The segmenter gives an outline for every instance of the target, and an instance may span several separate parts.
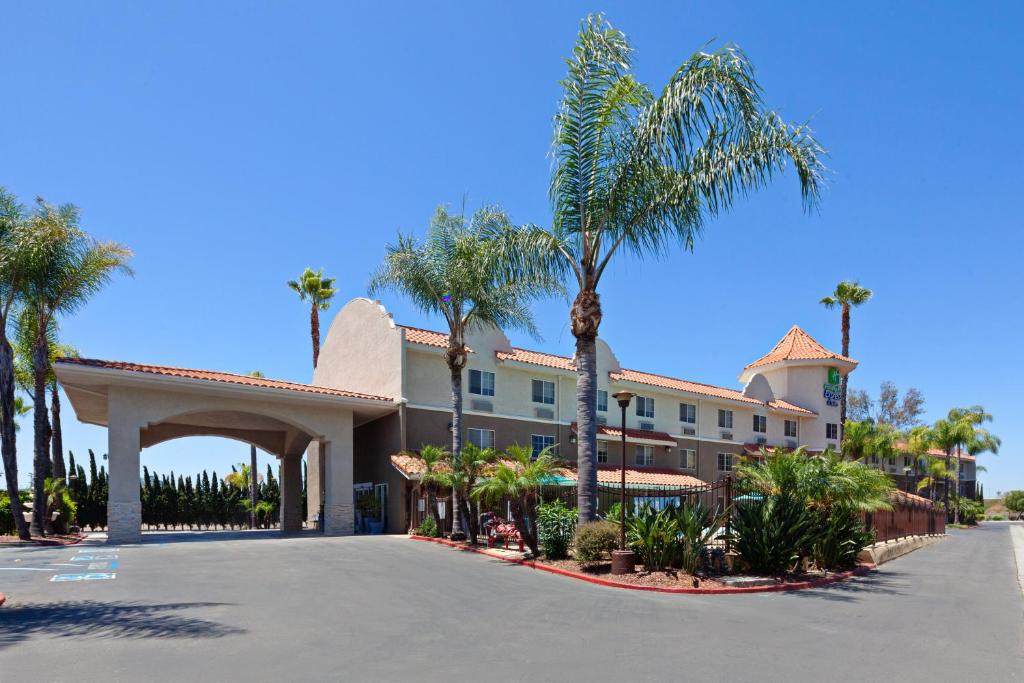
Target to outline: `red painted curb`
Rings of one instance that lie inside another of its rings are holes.
[[[618,582],[535,562],[531,560],[520,560],[508,558],[489,552],[485,549],[472,547],[444,539],[410,535],[409,539],[431,542],[469,552],[480,554],[507,562],[607,587],[640,591],[685,594],[725,594],[779,592],[821,587],[856,576],[860,576],[876,570],[875,565],[863,564],[852,570],[838,573],[825,577],[808,581],[761,586],[734,587],[694,588],[681,587],[677,588],[638,585]]]
[[[0,607],[2,607],[6,601],[6,596],[2,593],[0,593]]]

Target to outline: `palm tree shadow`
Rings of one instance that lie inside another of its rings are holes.
[[[181,610],[224,605],[214,602],[149,603],[129,602],[100,602],[91,601],[64,601],[52,603],[30,603],[11,605],[0,610],[0,649],[15,645],[23,640],[33,637],[102,639],[115,638],[214,638],[245,633],[244,629],[201,618],[182,615]]]
[[[834,583],[819,588],[805,589],[790,592],[786,594],[803,599],[820,599],[843,602],[853,602],[866,595],[883,595],[900,596],[905,594],[902,589],[906,587],[907,582],[898,580],[902,574],[898,572],[887,571],[883,574],[874,571],[864,576]]]

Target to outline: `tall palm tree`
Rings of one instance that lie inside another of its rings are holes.
[[[457,464],[461,457],[463,433],[463,401],[462,378],[468,355],[466,336],[471,330],[490,328],[523,330],[535,337],[539,337],[528,303],[542,296],[562,291],[558,281],[541,268],[531,269],[517,277],[509,277],[507,244],[493,237],[514,230],[508,216],[498,207],[482,207],[467,221],[464,215],[450,214],[444,206],[437,208],[422,244],[411,236],[399,235],[396,244],[388,245],[385,261],[369,282],[370,295],[386,288],[405,294],[421,312],[443,316],[448,332],[448,342],[444,357],[450,373],[452,410],[452,459]],[[453,502],[453,537],[461,539],[465,530],[457,497]]]
[[[33,500],[43,500],[45,478],[50,475],[49,428],[46,406],[47,373],[50,369],[51,356],[48,331],[58,315],[72,313],[78,310],[107,284],[115,272],[132,273],[127,263],[132,253],[125,246],[112,242],[98,242],[79,228],[80,214],[78,208],[70,204],[55,206],[40,198],[28,219],[29,229],[40,235],[40,246],[25,281],[24,292],[25,308],[31,310],[35,318],[36,336],[32,354],[34,377],[33,395],[35,436],[34,453]],[[44,526],[44,512],[41,506],[34,505],[31,526],[32,533],[42,534]]]
[[[993,417],[980,404],[966,408],[954,408],[949,411],[946,418],[938,420],[933,429],[938,444],[946,453],[947,460],[951,460],[954,455],[956,459],[955,474],[956,490],[955,497],[959,498],[961,494],[960,477],[963,450],[976,454],[987,452],[997,453],[1002,441],[981,425],[992,421]],[[954,523],[959,523],[959,505],[954,505]]]
[[[924,471],[925,475],[917,482],[917,489],[921,491],[927,489],[931,500],[935,502],[936,496],[935,489],[937,484],[943,484],[946,500],[945,504],[948,511],[948,493],[949,483],[957,481],[958,473],[953,471],[949,466],[948,460],[933,456],[927,456],[928,461]]]
[[[325,277],[322,269],[315,271],[307,267],[300,276],[298,280],[291,280],[287,284],[291,289],[297,292],[301,301],[309,301],[311,306],[310,319],[313,354],[313,369],[317,368],[320,346],[320,336],[319,311],[325,311],[329,309],[331,300],[338,290],[334,286],[335,278]]]
[[[889,425],[876,423],[870,419],[857,422],[848,421],[845,427],[841,444],[842,454],[854,460],[864,460],[872,456],[882,459],[894,456],[895,452],[896,433]]]
[[[860,306],[871,298],[873,292],[854,281],[842,281],[836,287],[832,294],[821,299],[820,303],[829,309],[841,307],[842,356],[849,357],[850,311],[852,307]],[[848,376],[843,374],[840,381],[840,424],[845,429],[847,410],[847,398]]]
[[[819,158],[825,153],[806,126],[792,126],[766,107],[751,63],[739,48],[728,46],[709,52],[700,50],[684,60],[658,95],[631,74],[632,49],[625,35],[597,14],[584,18],[572,55],[568,58],[561,105],[555,117],[553,152],[555,163],[549,190],[554,216],[550,231],[537,228],[519,230],[517,247],[521,253],[546,253],[548,269],[574,277],[578,290],[570,310],[571,330],[576,340],[579,516],[581,525],[596,518],[596,344],[602,313],[598,284],[615,255],[625,252],[641,258],[667,254],[675,245],[691,251],[704,226],[751,191],[761,189],[790,163],[794,164],[806,209],[816,206],[824,168]]]
[[[14,350],[8,336],[8,329],[17,305],[22,297],[26,278],[39,250],[35,249],[39,234],[29,229],[28,214],[13,194],[0,186],[0,452],[2,456],[8,495],[13,502],[19,500],[16,436],[16,408],[14,362]],[[14,519],[17,535],[23,540],[30,540],[30,531],[23,515],[15,514]]]

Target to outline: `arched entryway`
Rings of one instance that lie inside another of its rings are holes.
[[[147,446],[186,436],[221,436],[255,444],[281,459],[282,531],[289,532],[301,529],[301,455],[312,445],[319,456],[309,469],[309,490],[323,501],[323,526],[325,534],[340,535],[353,533],[353,427],[358,423],[380,417],[398,409],[391,400],[347,391],[225,373],[82,359],[67,359],[56,362],[55,370],[80,420],[108,427],[109,496],[108,501],[108,538],[113,543],[137,542],[141,539],[140,450]]]

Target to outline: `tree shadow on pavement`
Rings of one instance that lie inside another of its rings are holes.
[[[883,574],[873,572],[864,576],[837,582],[818,588],[805,589],[788,592],[787,595],[805,599],[812,598],[845,602],[852,602],[866,595],[891,595],[896,596],[905,594],[902,589],[906,588],[907,580],[901,580],[902,574],[898,572],[887,571]]]
[[[0,650],[32,637],[101,639],[112,638],[216,638],[245,632],[247,630],[200,618],[187,616],[179,612],[187,609],[219,606],[226,603],[203,602],[157,603],[78,601],[64,601],[51,603],[29,603],[9,605],[0,610]]]

